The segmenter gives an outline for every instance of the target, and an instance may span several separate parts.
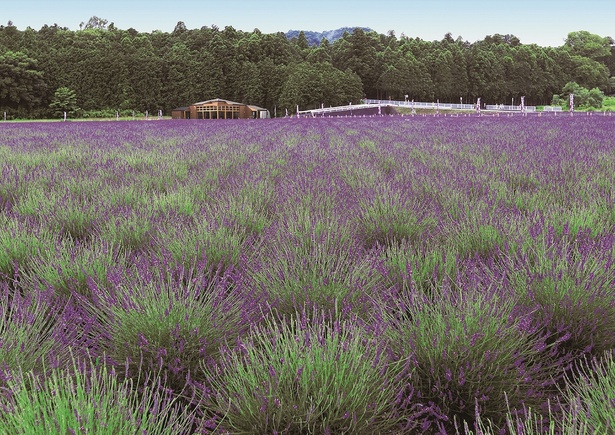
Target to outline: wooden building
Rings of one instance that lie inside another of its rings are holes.
[[[172,119],[259,119],[270,118],[270,112],[266,109],[257,106],[244,104],[221,99],[213,99],[189,105],[191,106],[177,108],[172,110]]]

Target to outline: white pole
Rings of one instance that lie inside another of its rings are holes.
[[[6,121],[7,115],[6,111],[5,113],[4,111],[4,121]]]
[[[120,112],[116,111],[116,120],[119,120],[119,113]]]
[[[65,112],[63,112],[63,121],[66,122],[67,117],[67,113]]]
[[[148,110],[146,110],[145,115],[145,119],[148,120],[148,117],[149,113],[148,115]]]

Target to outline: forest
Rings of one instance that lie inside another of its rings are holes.
[[[518,104],[522,95],[527,105],[548,105],[573,81],[578,88],[608,94],[615,93],[615,43],[613,39],[582,31],[571,32],[560,47],[543,47],[533,44],[524,44],[514,35],[488,35],[482,40],[471,43],[448,33],[440,41],[427,41],[390,32],[382,34],[357,28],[331,43],[325,37],[317,44],[310,44],[303,31],[289,40],[283,32],[267,34],[255,29],[250,33],[230,27],[205,26],[199,29],[189,29],[180,20],[172,32],[153,31],[149,33],[120,29],[98,17],[93,17],[77,31],[55,25],[20,30],[11,22],[0,27],[0,111],[7,112],[9,118],[42,118],[54,116],[61,110],[93,116],[108,113],[157,113],[160,109],[167,116],[173,108],[213,98],[221,98],[266,107],[272,114],[294,113],[297,105],[302,109],[360,102],[364,98],[393,99],[413,99],[417,101],[474,102],[479,96],[486,104]]]

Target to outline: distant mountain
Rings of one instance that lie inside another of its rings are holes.
[[[327,39],[331,43],[342,37],[345,32],[352,33],[356,27],[345,27],[337,29],[320,32],[308,31],[303,31],[311,47],[319,45],[323,37]],[[298,37],[300,30],[291,30],[286,32],[285,36],[289,39]],[[359,27],[365,32],[369,32],[374,31],[370,28],[364,27]]]

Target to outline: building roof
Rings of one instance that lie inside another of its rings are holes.
[[[269,111],[266,109],[258,106],[252,105],[247,105],[251,110],[256,111]]]
[[[246,104],[235,102],[228,100],[218,98],[214,99],[213,99],[201,102],[191,104],[194,105],[205,105],[209,103],[220,102],[222,102],[231,105],[246,105]]]
[[[251,105],[232,101],[218,98],[214,98],[216,99],[212,99],[200,102],[194,103],[191,106],[197,106],[206,105],[212,103],[220,102],[225,103],[229,105],[235,105],[246,106],[253,111],[269,111],[266,109],[255,105]],[[190,106],[180,107],[172,110],[181,110],[186,111],[190,109]]]

